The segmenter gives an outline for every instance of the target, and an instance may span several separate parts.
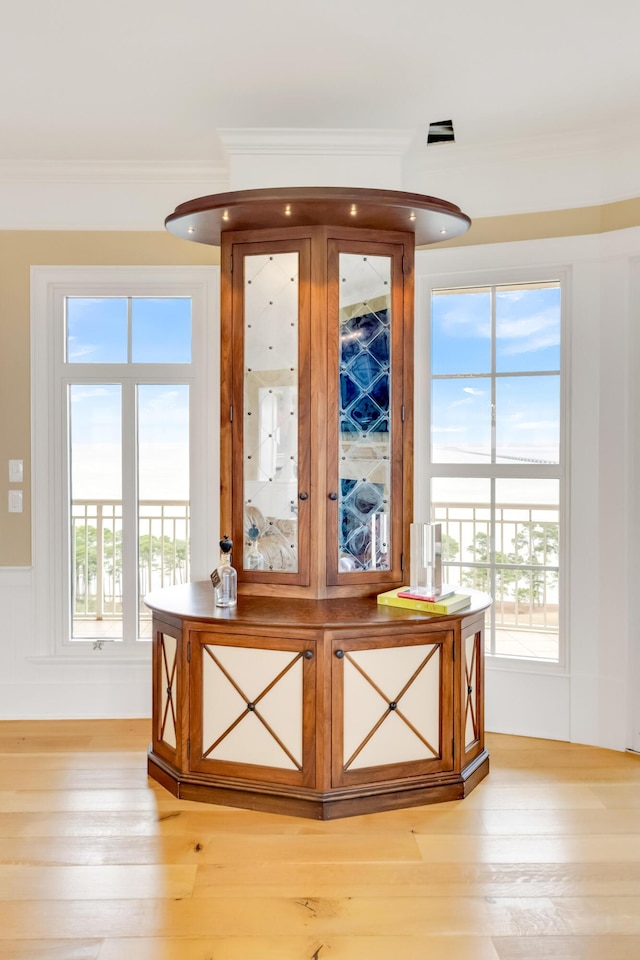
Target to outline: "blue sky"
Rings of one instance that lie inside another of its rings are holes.
[[[128,298],[67,298],[67,357],[69,362],[90,363],[126,363],[128,359]],[[188,363],[191,359],[191,298],[143,298],[133,297],[131,302],[132,340],[132,363]]]
[[[492,344],[495,349],[496,452],[498,461],[524,459],[557,461],[559,440],[560,288],[556,286],[512,289],[499,288],[496,295],[495,332],[492,340],[491,296],[489,290],[473,290],[434,295],[432,301],[432,327],[431,360],[434,378],[432,388],[432,433],[433,457],[437,462],[454,461],[489,462],[491,450]]]

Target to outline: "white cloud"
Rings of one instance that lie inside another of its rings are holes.
[[[497,324],[497,333],[500,343],[500,350],[503,355],[513,355],[532,352],[550,347],[558,346],[560,341],[560,332],[557,309],[553,308],[543,312],[524,317],[499,320]],[[512,341],[507,344],[503,341]]]
[[[92,344],[86,344],[75,347],[73,350],[68,350],[68,361],[74,361],[82,357],[88,356],[96,352],[99,346]],[[69,342],[76,338],[69,337]]]
[[[82,391],[76,384],[74,387],[71,391],[71,402],[74,403],[90,399],[112,395],[106,388],[98,386],[94,387],[88,387]]]

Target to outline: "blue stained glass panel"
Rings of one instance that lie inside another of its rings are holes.
[[[390,547],[388,540],[390,503],[390,330],[391,316],[389,295],[391,258],[341,254],[339,389],[340,410],[338,566],[341,572],[389,569]]]

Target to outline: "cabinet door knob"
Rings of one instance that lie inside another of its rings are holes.
[[[338,498],[338,494],[335,492],[333,492],[329,494],[329,499],[333,501],[336,501]]]
[[[344,651],[340,649],[338,650],[337,650],[335,654],[336,658],[341,659],[344,657]]]
[[[313,657],[313,652],[310,650],[306,650],[304,653],[304,658],[308,660],[312,659]]]
[[[306,492],[303,492],[299,493],[299,498],[302,502],[303,501],[308,499],[308,495]]]

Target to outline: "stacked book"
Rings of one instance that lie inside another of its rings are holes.
[[[409,587],[402,587],[382,593],[377,596],[378,604],[401,607],[427,613],[444,615],[453,613],[470,605],[471,601],[470,595],[457,592],[451,588],[446,588],[437,596],[414,590]]]

